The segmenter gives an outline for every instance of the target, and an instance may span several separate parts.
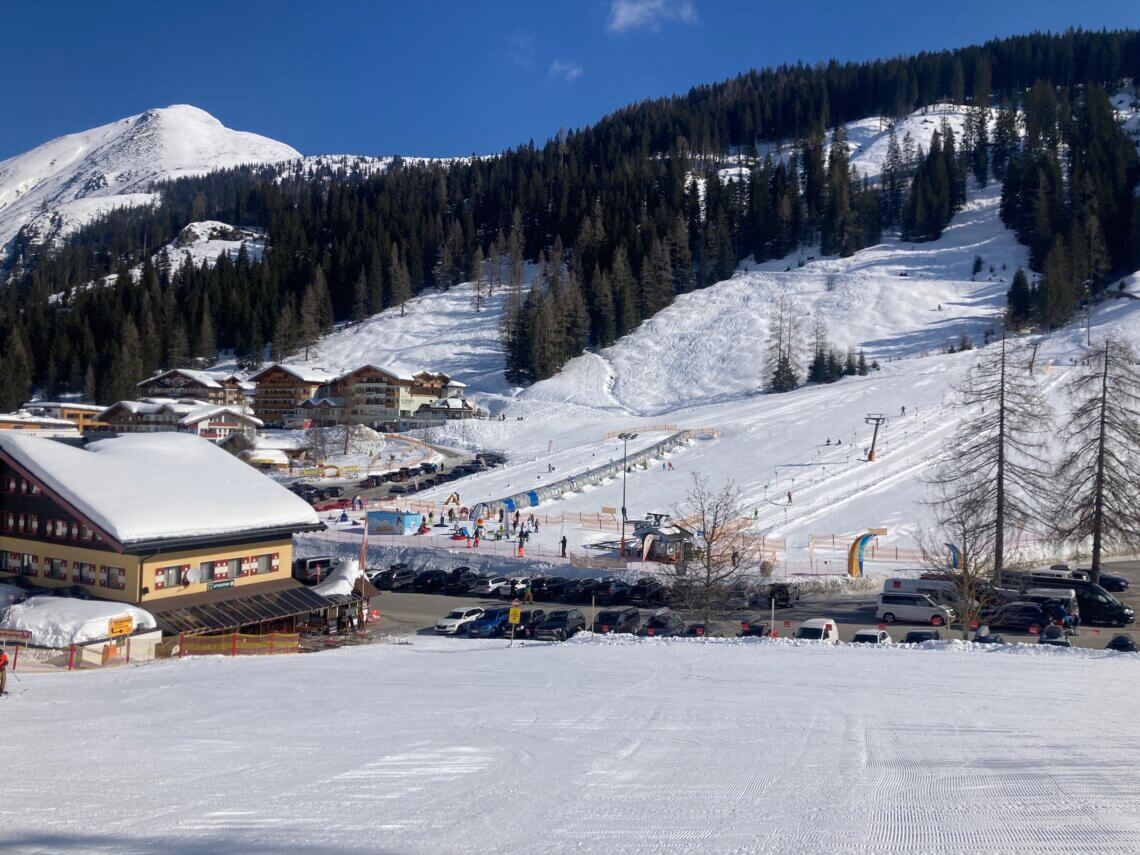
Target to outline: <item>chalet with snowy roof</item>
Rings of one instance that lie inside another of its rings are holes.
[[[675,563],[691,555],[694,548],[694,535],[693,531],[670,520],[668,514],[650,514],[646,521],[635,523],[634,539],[641,542],[642,559],[662,562]]]
[[[19,411],[14,413],[0,414],[0,432],[19,432],[34,435],[52,437],[79,436],[79,431],[75,424],[69,420],[43,415],[37,415],[24,411]]]
[[[97,420],[105,408],[101,405],[67,401],[53,402],[36,401],[25,403],[20,409],[35,416],[48,417],[69,421],[74,424],[81,434],[91,428],[99,428],[103,424]]]
[[[280,363],[273,363],[249,379],[256,384],[253,401],[254,415],[270,427],[282,427],[295,418],[298,410],[305,401],[318,396],[319,391],[336,379],[335,375],[320,368]]]
[[[239,406],[244,404],[246,395],[243,383],[236,375],[221,376],[205,371],[180,368],[161,372],[137,384],[140,391],[140,397],[153,398],[191,399],[221,405]]]
[[[235,406],[225,406],[197,400],[157,399],[145,399],[140,401],[121,401],[105,409],[98,418],[107,431],[113,433],[148,433],[178,431],[192,433],[216,443],[224,442],[236,433],[252,439],[258,429],[263,426],[261,421]]]
[[[400,429],[413,429],[440,426],[448,421],[468,419],[476,417],[476,411],[472,404],[462,397],[439,398],[431,403],[422,404],[412,417],[400,420]]]
[[[322,529],[318,516],[306,502],[212,443],[178,432],[118,436],[78,445],[45,438],[0,432],[0,580],[28,586],[81,589],[86,596],[140,605],[157,617],[160,626],[188,633],[236,628],[291,629],[299,617],[328,607],[328,603],[292,579],[292,534]],[[222,604],[231,622],[218,626]]]

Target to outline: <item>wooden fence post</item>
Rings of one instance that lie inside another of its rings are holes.
[[[69,648],[69,654],[68,669],[69,671],[73,669],[75,652],[75,646],[73,643]]]
[[[274,642],[276,633],[269,633],[269,644],[268,649],[269,655],[274,655]]]
[[[237,641],[238,633],[234,632],[231,636],[231,645],[230,656],[236,656],[237,652]]]
[[[184,638],[184,634],[180,633],[179,636],[179,658],[183,658],[185,654]]]
[[[18,644],[14,646],[14,651],[11,670],[14,672],[16,670],[18,663],[20,648]]]

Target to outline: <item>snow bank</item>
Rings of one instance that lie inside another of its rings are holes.
[[[324,596],[346,596],[352,594],[356,582],[363,574],[358,558],[352,557],[341,561],[324,581],[319,582],[311,587],[312,592]]]
[[[58,648],[105,639],[109,636],[109,621],[130,616],[136,630],[156,629],[155,619],[150,613],[139,607],[111,602],[52,596],[34,596],[21,603],[13,604],[0,614],[0,629],[31,631],[31,645]]]

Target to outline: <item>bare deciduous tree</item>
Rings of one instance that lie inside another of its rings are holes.
[[[752,518],[744,513],[741,490],[730,480],[714,490],[706,476],[693,472],[693,483],[683,502],[673,510],[678,523],[694,531],[694,555],[679,562],[666,572],[672,577],[674,588],[688,593],[689,606],[701,612],[706,623],[710,620],[716,602],[732,584],[747,573],[756,571],[761,558],[760,539],[748,535]]]
[[[955,610],[961,625],[962,638],[967,639],[971,628],[981,611],[994,601],[987,583],[993,572],[995,529],[992,523],[992,507],[985,494],[974,494],[948,489],[946,482],[938,483],[936,497],[930,502],[937,524],[933,530],[919,533],[917,540],[925,566],[953,584],[958,605]]]
[[[1056,531],[1064,539],[1092,538],[1091,578],[1099,582],[1104,547],[1140,548],[1140,368],[1136,351],[1125,342],[1110,339],[1088,351],[1064,386],[1075,407],[1062,432],[1067,446],[1056,475],[1059,486]]]
[[[955,507],[966,505],[977,508],[977,522],[993,530],[993,572],[996,578],[1005,564],[1005,533],[1017,524],[1025,525],[1042,518],[1049,504],[1050,486],[1046,478],[1045,439],[1051,423],[1051,415],[1025,364],[1011,357],[1004,334],[999,344],[985,352],[957,390],[961,421],[943,454],[944,463],[934,478],[940,498]]]

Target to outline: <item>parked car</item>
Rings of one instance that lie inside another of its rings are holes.
[[[635,633],[640,625],[640,613],[636,608],[631,607],[609,609],[599,612],[593,624],[592,631],[596,633]]]
[[[389,488],[389,495],[403,495],[410,492],[408,483],[394,483]]]
[[[644,608],[663,606],[669,599],[668,588],[656,579],[648,578],[643,578],[636,581],[632,587],[630,593],[629,601],[632,605]]]
[[[669,609],[657,609],[636,633],[640,637],[673,637],[682,635],[685,629],[685,624],[682,619]]]
[[[941,639],[941,635],[938,630],[930,629],[912,630],[907,633],[903,642],[905,644],[919,644],[931,641],[937,641]]]
[[[586,621],[581,609],[560,609],[551,611],[542,622],[536,625],[533,632],[535,639],[544,640],[564,641],[586,628]]]
[[[1053,620],[1045,607],[1037,603],[1027,602],[1015,602],[1000,606],[991,613],[985,614],[984,618],[989,627],[1034,632],[1039,632],[1052,624]]]
[[[450,611],[435,624],[435,633],[443,635],[458,635],[465,631],[468,626],[483,615],[484,609],[477,607],[469,607]]]
[[[556,577],[536,577],[531,580],[531,588],[532,596],[537,600],[556,600],[564,594],[566,587],[566,579]]]
[[[955,618],[953,610],[944,605],[937,604],[928,595],[915,593],[883,593],[879,595],[875,618],[888,624],[898,622],[924,623],[936,626],[942,626],[951,623]]]
[[[750,621],[742,621],[741,626],[740,637],[768,637],[770,634],[770,627],[761,620]]]
[[[799,625],[794,634],[794,639],[815,640],[827,643],[838,643],[839,637],[838,624],[833,619],[823,618],[816,618],[805,621]]]
[[[480,617],[469,624],[467,631],[470,638],[493,638],[510,633],[510,625],[508,621],[510,607],[500,607],[486,610]]]
[[[1098,584],[1107,591],[1116,593],[1128,590],[1130,584],[1128,580],[1122,577],[1101,572]]]
[[[520,576],[508,577],[508,584],[498,591],[498,597],[506,599],[513,599],[517,597],[522,597],[529,588],[532,582],[531,577]]]
[[[801,592],[799,584],[793,583],[768,583],[766,590],[761,588],[760,596],[764,603],[770,606],[774,604],[776,608],[790,608],[799,601]]]
[[[471,595],[483,597],[496,597],[504,587],[509,587],[509,580],[503,576],[492,576],[481,578],[468,590]]]
[[[603,585],[596,591],[596,600],[599,605],[620,605],[629,602],[632,585],[624,581],[615,579],[606,583],[606,580],[602,580]]]
[[[391,587],[391,591],[411,590],[415,579],[418,573],[410,568],[405,567],[394,571],[392,578]]]
[[[463,568],[462,572],[450,574],[449,578],[443,588],[443,592],[449,595],[460,596],[468,594],[470,590],[482,577],[472,571],[468,568]]]
[[[1058,588],[1071,589],[1076,595],[1082,624],[1121,626],[1133,623],[1135,619],[1134,610],[1123,603],[1100,585],[1080,580],[1034,576],[1031,583],[1025,586],[1035,588]]]
[[[520,621],[519,628],[515,630],[518,638],[520,634],[524,637],[532,637],[537,626],[545,621],[547,612],[540,608],[522,608],[520,614]]]
[[[1071,647],[1072,645],[1069,637],[1061,627],[1056,625],[1049,626],[1040,634],[1038,643],[1052,646],[1067,647]]]
[[[724,625],[718,622],[712,621],[707,622],[699,621],[687,625],[685,629],[681,634],[684,637],[723,637],[728,634]]]
[[[313,584],[321,581],[329,575],[338,562],[333,556],[321,556],[295,559],[293,563],[293,577],[308,584]]]
[[[888,644],[892,643],[892,638],[886,631],[875,629],[863,629],[857,631],[852,638],[852,643],[869,644]]]
[[[450,579],[449,575],[446,571],[437,569],[431,569],[419,573],[414,579],[412,585],[413,590],[419,593],[436,593],[441,592]]]
[[[1135,653],[1140,651],[1136,643],[1129,634],[1117,634],[1106,644],[1106,649],[1121,652],[1130,652]]]
[[[591,578],[575,580],[568,583],[565,596],[568,601],[578,603],[590,603],[596,594],[599,580]]]

